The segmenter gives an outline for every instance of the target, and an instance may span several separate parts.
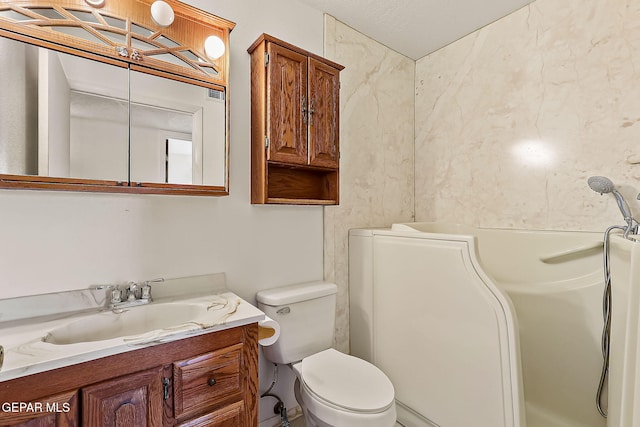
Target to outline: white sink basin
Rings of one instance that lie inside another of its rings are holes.
[[[154,304],[129,308],[120,313],[108,312],[99,313],[64,325],[50,331],[42,340],[47,343],[61,345],[107,340],[144,334],[156,330],[166,329],[194,322],[207,313],[207,305],[199,304],[177,303],[166,303],[162,304]]]

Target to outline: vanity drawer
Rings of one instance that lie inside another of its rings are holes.
[[[212,412],[181,423],[176,427],[243,427],[247,425],[244,421],[244,401],[239,401]]]
[[[234,400],[241,400],[241,389],[242,381],[240,371],[243,344],[237,344],[222,349],[180,361],[174,362],[174,403],[175,417],[179,418],[188,413],[193,413],[217,404]]]

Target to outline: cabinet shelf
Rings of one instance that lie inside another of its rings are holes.
[[[298,204],[329,205],[338,204],[338,170],[322,170],[313,168],[307,169],[300,167],[283,166],[278,164],[269,164],[267,169],[266,196],[267,203],[288,204]]]

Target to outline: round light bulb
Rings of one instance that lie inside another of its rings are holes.
[[[85,0],[86,3],[93,7],[101,7],[104,5],[105,1],[106,0]]]
[[[151,15],[154,22],[158,25],[162,27],[167,27],[173,23],[175,17],[174,12],[172,8],[169,4],[162,0],[156,0],[151,6]]]
[[[213,59],[217,59],[224,55],[225,51],[225,45],[223,41],[220,37],[216,36],[209,36],[205,41],[204,46],[206,55]]]

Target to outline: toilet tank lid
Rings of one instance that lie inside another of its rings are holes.
[[[286,286],[282,287],[259,291],[256,295],[256,302],[271,306],[279,306],[318,298],[335,294],[337,293],[337,287],[334,283],[330,283],[322,281],[315,281]]]

